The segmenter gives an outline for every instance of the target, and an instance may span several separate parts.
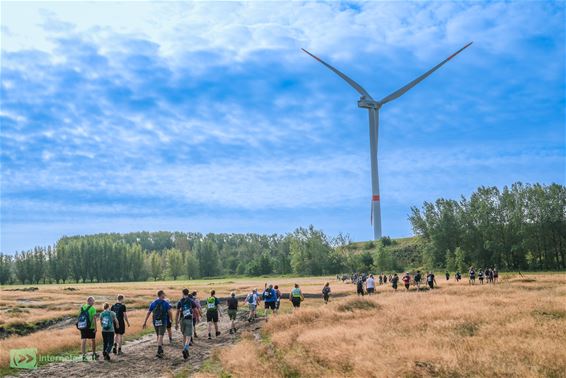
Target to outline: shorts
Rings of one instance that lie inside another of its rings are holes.
[[[277,300],[276,303],[276,309],[279,310],[280,306],[280,300]]]
[[[227,310],[228,314],[230,320],[236,320],[237,313],[237,309],[229,309]]]
[[[407,283],[404,285],[406,289],[409,289],[410,285],[411,284]]]
[[[256,304],[248,304],[248,307],[250,311],[255,311],[257,306]]]
[[[90,328],[85,330],[80,330],[81,334],[81,339],[95,339],[96,335],[96,330]]]
[[[328,301],[329,299],[329,294],[323,294],[323,297],[324,301]]]
[[[276,308],[276,302],[265,302],[264,304],[264,308],[266,309],[270,309],[275,310]]]
[[[434,288],[434,283],[432,282],[428,282],[428,286],[432,289]]]
[[[193,319],[191,318],[187,319],[183,318],[182,320],[181,318],[181,331],[183,335],[183,336],[190,337],[192,336],[193,330]]]
[[[374,293],[375,289],[373,288],[367,288],[367,292],[370,293]]]
[[[161,336],[165,335],[167,329],[167,325],[155,326],[154,324],[155,333],[156,331],[157,336]]]
[[[125,332],[125,323],[122,319],[122,321],[118,321],[119,325],[116,329],[115,327],[115,334],[119,335],[123,335]]]
[[[359,294],[364,295],[364,291],[363,288],[358,288],[357,290],[357,294]]]
[[[293,307],[298,308],[300,307],[301,303],[301,299],[297,297],[294,297],[291,299]]]
[[[212,311],[207,311],[206,315],[207,321],[208,322],[212,322],[217,323],[219,318],[218,316],[218,312],[216,311],[210,312]]]
[[[393,283],[392,286],[393,289],[397,289],[397,286],[399,286],[395,283]]]

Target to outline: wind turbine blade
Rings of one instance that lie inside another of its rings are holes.
[[[360,93],[360,95],[364,96],[369,99],[373,98],[368,94],[366,90],[361,87],[360,85],[350,78],[335,68],[325,62],[305,49],[301,48],[303,51],[324,65],[335,73],[343,79],[359,93]]]
[[[405,86],[383,98],[380,102],[382,104],[389,102],[398,98],[415,86],[426,78],[443,65],[472,44],[474,42],[470,42],[459,50],[437,65]]]

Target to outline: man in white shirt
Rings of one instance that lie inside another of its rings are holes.
[[[368,294],[368,295],[372,295],[375,291],[375,280],[373,275],[371,274],[367,280],[366,281],[366,286]]]
[[[249,314],[248,321],[251,322],[255,320],[256,316],[256,310],[259,299],[259,295],[257,293],[257,289],[255,289],[250,293],[249,293],[245,299],[245,301],[248,305],[249,310]]]

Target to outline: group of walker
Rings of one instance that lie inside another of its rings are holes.
[[[146,328],[150,315],[157,338],[157,350],[156,357],[164,358],[163,340],[166,333],[169,337],[169,342],[173,343],[172,330],[174,321],[175,330],[180,330],[183,337],[182,356],[186,361],[189,357],[189,350],[193,343],[193,339],[198,337],[196,331],[196,327],[205,313],[208,326],[208,340],[212,339],[214,328],[214,337],[222,335],[217,325],[222,314],[220,307],[220,300],[216,296],[215,290],[211,290],[210,295],[202,306],[196,291],[190,292],[186,287],[182,292],[182,298],[175,304],[176,311],[173,315],[173,307],[162,289],[157,292],[157,298],[151,302],[145,317],[142,328]],[[103,342],[103,359],[109,361],[112,354],[119,355],[123,354],[122,349],[123,337],[126,327],[130,325],[123,295],[118,295],[116,304],[111,305],[104,303],[102,312],[98,315],[94,306],[96,300],[91,296],[87,298],[87,303],[81,306],[76,324],[81,333],[81,349],[83,362],[89,360],[86,352],[87,346],[87,340],[91,340],[92,355],[90,359],[96,360],[100,357],[96,352],[96,334],[98,327],[96,323],[100,323]],[[265,320],[268,320],[269,312],[274,315],[279,311],[282,295],[279,287],[265,284],[264,290],[260,295],[257,289],[253,289],[242,301],[248,308],[247,321],[252,322],[257,319],[257,307],[263,300],[265,311]],[[230,335],[237,332],[236,323],[239,304],[236,293],[232,292],[226,301],[227,311],[230,322]],[[297,283],[288,296],[294,310],[298,309],[305,297]],[[330,293],[329,282],[323,290],[323,299],[327,304]]]

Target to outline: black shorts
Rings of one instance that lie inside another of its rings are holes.
[[[216,311],[210,312],[212,311],[207,311],[206,315],[207,321],[208,322],[212,322],[217,323],[219,318],[218,316],[218,312]]]
[[[90,328],[85,330],[80,330],[81,334],[81,339],[95,339],[96,335],[96,330]]]
[[[432,282],[428,282],[428,286],[432,289],[434,287],[434,283]]]
[[[374,293],[375,289],[373,288],[367,288],[367,292],[370,293]]]
[[[270,309],[275,310],[276,308],[276,302],[264,302],[264,308],[266,309]]]
[[[118,321],[119,325],[116,329],[115,327],[115,334],[119,335],[123,335],[125,332],[125,322],[123,321]]]
[[[301,304],[301,300],[302,299],[298,298],[293,297],[292,299],[292,303],[293,307],[298,308],[299,308]]]
[[[405,288],[408,289],[409,289],[410,285],[409,283],[405,283]]]

